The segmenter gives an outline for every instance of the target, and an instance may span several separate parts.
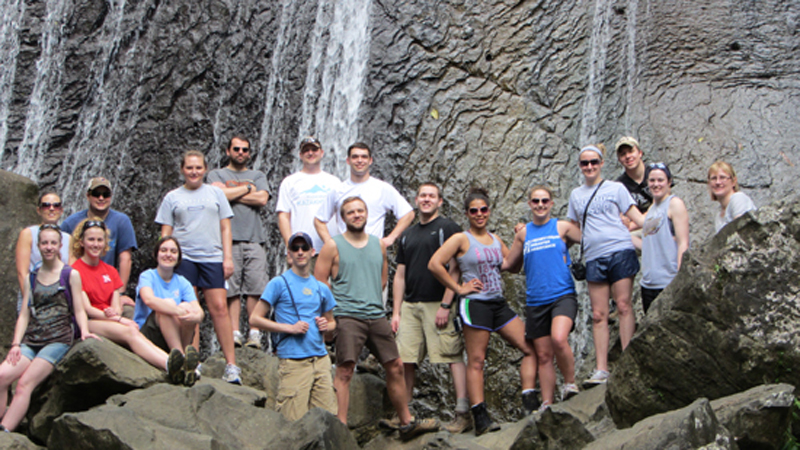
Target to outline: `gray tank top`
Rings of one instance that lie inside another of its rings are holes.
[[[650,289],[663,289],[670,283],[677,273],[677,244],[671,231],[668,216],[669,204],[673,196],[671,195],[659,204],[652,204],[646,215],[642,235],[642,277],[640,282],[641,286]]]
[[[500,268],[503,261],[502,246],[500,241],[492,234],[492,244],[487,246],[479,242],[469,231],[463,232],[469,240],[470,246],[465,254],[457,258],[462,277],[462,282],[466,282],[476,278],[480,279],[483,284],[482,291],[466,296],[472,300],[488,300],[503,297],[503,289]]]
[[[383,256],[379,239],[370,235],[367,245],[362,248],[356,248],[349,243],[342,234],[333,237],[337,246],[339,257],[339,267],[337,275],[332,281],[332,292],[337,304],[334,310],[335,316],[346,316],[364,320],[386,317],[382,299],[382,280]]]

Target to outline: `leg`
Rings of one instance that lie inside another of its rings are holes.
[[[403,363],[404,377],[406,389],[407,397],[407,403],[411,403],[413,396],[413,388],[415,381],[415,371],[416,365],[412,363]]]
[[[556,374],[553,364],[553,345],[550,336],[544,336],[534,340],[533,343],[536,353],[536,357],[538,362],[538,373],[541,392],[543,402],[548,402],[552,405],[555,400]]]
[[[528,341],[525,340],[525,333],[524,324],[519,317],[515,317],[514,319],[503,327],[498,332],[506,341],[524,353],[520,368],[521,382],[522,391],[535,388],[536,370],[537,361],[535,351]]]
[[[177,349],[183,352],[186,346],[183,345],[180,327],[181,325],[179,319],[173,316],[156,312],[156,321],[163,337],[170,349]]]
[[[568,316],[555,316],[552,322],[550,339],[551,339],[553,349],[558,366],[564,378],[564,382],[568,384],[575,384],[574,367],[574,356],[568,341],[568,336],[572,328],[573,322]]]
[[[206,300],[207,307],[211,316],[217,337],[224,356],[228,364],[236,364],[232,329],[226,296],[226,290],[222,288],[203,288],[204,296]]]
[[[12,431],[17,427],[25,415],[29,407],[31,394],[36,387],[50,375],[54,369],[53,365],[47,361],[41,358],[34,358],[22,375],[18,382],[13,400],[2,420],[2,424],[7,430]]]
[[[350,395],[349,391],[349,387],[355,368],[355,362],[348,362],[341,364],[337,363],[334,382],[334,387],[336,392],[338,411],[337,416],[342,423],[346,425],[347,423],[347,414],[349,407],[349,399]]]
[[[316,407],[322,408],[333,414],[338,414],[337,400],[333,385],[333,381],[331,375],[331,360],[329,356],[324,356],[317,359],[314,363],[314,378],[309,401],[309,409]]]
[[[450,366],[451,374],[453,381],[454,388],[457,399],[463,398],[467,398],[466,366],[462,361],[458,363],[451,363]]]
[[[8,392],[13,382],[20,378],[29,366],[31,364],[31,360],[24,356],[20,356],[20,360],[14,365],[10,364],[7,359],[0,364],[0,418],[4,417],[5,412],[8,404]]]
[[[227,298],[229,314],[232,332],[239,332],[240,330],[241,303],[240,297],[236,296],[237,297],[229,297]]]
[[[612,296],[616,302],[619,314],[619,333],[623,351],[626,349],[635,331],[635,317],[632,306],[632,298],[633,278],[629,277],[614,282],[611,286],[611,292]]]
[[[610,290],[609,285],[605,283],[588,282],[588,288],[592,310],[593,330],[593,337],[596,355],[596,369],[606,371],[608,370],[608,363],[607,359],[608,353],[609,339],[608,317]]]
[[[383,364],[386,374],[386,381],[387,389],[390,400],[394,407],[399,417],[401,426],[408,425],[411,421],[411,415],[409,411],[408,406],[403,366],[402,360],[399,357]]]
[[[142,358],[155,367],[161,370],[166,370],[168,355],[162,350],[141,334],[138,329],[112,321],[104,320],[89,320],[89,331],[109,339],[119,344],[127,346],[134,353]]]
[[[297,360],[281,359],[279,365],[279,386],[276,401],[276,411],[281,413],[289,420],[295,421],[303,417],[308,410],[310,395],[313,382],[313,372],[310,360]]]
[[[484,384],[483,369],[486,351],[490,336],[490,331],[467,326],[465,326],[463,330],[468,361],[466,369],[466,375],[467,391],[471,406],[484,402]]]

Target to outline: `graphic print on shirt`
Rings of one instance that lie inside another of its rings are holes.
[[[501,249],[497,248],[472,248],[471,251],[474,251],[478,264],[478,271],[480,279],[483,284],[482,291],[487,292],[496,291],[500,291],[502,288],[500,284],[500,278],[491,276],[495,267],[502,264],[503,258]]]

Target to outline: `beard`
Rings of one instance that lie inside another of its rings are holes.
[[[364,231],[366,223],[366,220],[362,225],[358,226],[350,224],[351,223],[346,223],[346,227],[348,231],[353,232],[359,233]]]

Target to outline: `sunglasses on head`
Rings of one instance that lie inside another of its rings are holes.
[[[479,213],[486,214],[490,211],[488,206],[483,206],[479,208],[475,207],[473,207],[469,208],[468,211],[470,215],[475,215]]]
[[[63,206],[61,202],[43,202],[38,206],[42,209],[51,209],[49,208],[59,209]]]
[[[550,203],[551,199],[547,198],[531,198],[530,201],[530,203],[535,204],[539,204],[546,205]]]
[[[232,147],[232,151],[234,152],[249,153],[250,149],[249,147]]]
[[[593,159],[589,160],[580,160],[579,164],[580,164],[581,167],[586,167],[590,165],[598,165],[602,162],[601,161],[600,159]]]
[[[92,197],[99,198],[111,198],[112,194],[109,190],[101,190],[97,189],[92,191],[91,190],[90,194]]]
[[[292,244],[290,247],[290,251],[295,252],[297,252],[301,250],[305,252],[306,252],[310,251],[311,247],[306,243],[303,243],[299,244]]]
[[[106,227],[103,221],[99,220],[89,220],[84,223],[81,233],[82,234],[88,229],[94,227],[98,227],[104,230],[105,232],[106,228]]]
[[[40,226],[40,231],[43,230],[53,230],[59,232],[61,231],[60,227],[58,225],[52,224],[44,224]]]

